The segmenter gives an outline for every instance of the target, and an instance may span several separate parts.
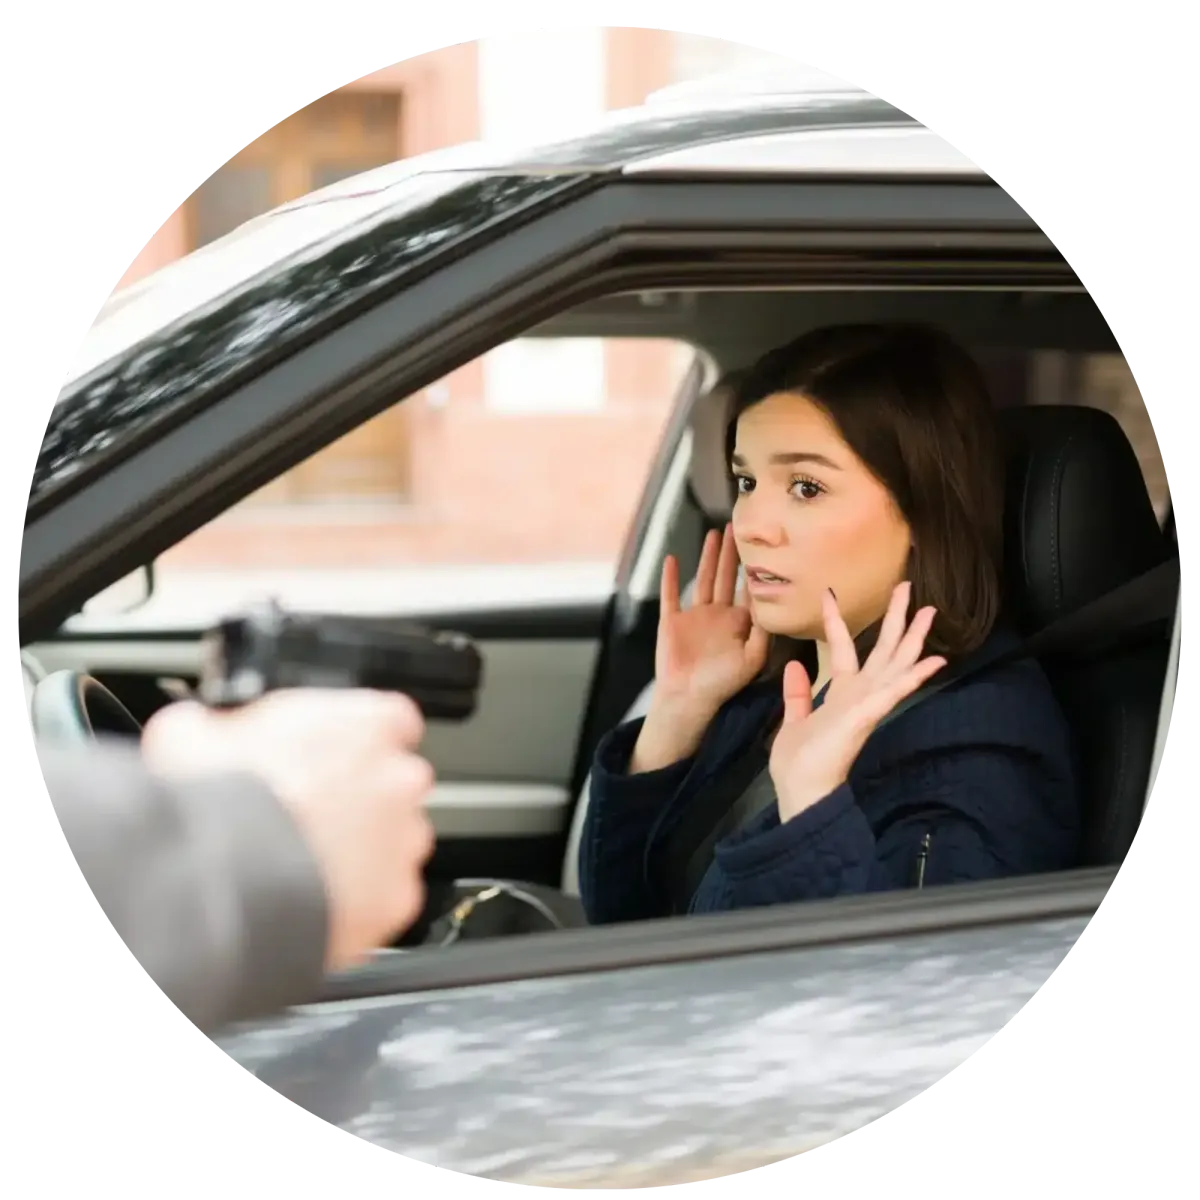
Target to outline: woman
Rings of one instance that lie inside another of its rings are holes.
[[[737,384],[726,446],[737,493],[730,526],[704,543],[692,606],[681,610],[676,562],[663,564],[654,696],[646,717],[613,730],[598,747],[580,856],[581,897],[591,924],[635,920],[685,911],[704,912],[1067,868],[1075,863],[1080,816],[1067,727],[1040,667],[1030,660],[988,670],[933,694],[880,727],[893,708],[950,663],[1016,643],[1001,621],[1003,470],[992,409],[978,367],[955,344],[933,330],[904,326],[841,326],[811,333],[761,359]],[[697,844],[679,845],[689,822],[715,794],[721,808],[750,814]],[[757,746],[762,770],[737,782],[752,757]],[[746,582],[734,596],[740,563]]]

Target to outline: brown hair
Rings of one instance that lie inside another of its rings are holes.
[[[770,396],[788,392],[802,395],[825,411],[853,452],[888,491],[910,528],[912,540],[908,577],[913,584],[913,610],[931,604],[938,610],[926,650],[952,658],[972,652],[987,638],[999,614],[1002,601],[1004,475],[998,428],[982,372],[972,358],[951,339],[933,328],[907,324],[853,324],[817,329],[765,355],[737,380],[726,437],[726,462],[731,462],[740,414]],[[859,637],[860,655],[874,643],[877,627]]]

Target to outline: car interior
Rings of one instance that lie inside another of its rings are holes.
[[[761,352],[821,323],[903,317],[935,323],[963,341],[986,369],[1008,443],[1006,542],[1008,602],[1019,629],[1027,636],[1136,578],[1176,554],[1166,501],[1157,513],[1138,457],[1116,416],[1090,405],[1078,388],[1067,394],[1032,397],[1029,388],[1031,359],[1043,351],[1073,356],[1119,353],[1099,312],[1083,291],[1043,293],[915,292],[899,297],[862,293],[694,293],[678,299],[674,312],[660,323],[645,314],[669,307],[646,297],[608,303],[608,332],[636,322],[636,307],[661,336],[675,322],[704,347],[720,374],[747,365]],[[1157,630],[1095,657],[1066,655],[1043,664],[1075,735],[1087,805],[1083,866],[1115,866],[1125,857],[1140,821],[1155,754],[1170,646],[1169,631]],[[727,398],[710,389],[697,396],[692,410],[689,472],[670,548],[694,568],[704,533],[728,520],[733,499],[723,452]],[[576,891],[578,841],[588,802],[586,784],[576,806],[562,872],[566,891]],[[594,313],[572,314],[554,329],[596,327]],[[652,690],[648,684],[621,717],[628,720],[646,710]]]
[[[694,573],[705,534],[728,519],[733,497],[723,450],[727,400],[717,380],[807,329],[836,322],[898,319],[933,323],[961,341],[985,368],[1007,441],[1006,563],[1009,607],[1022,633],[1032,633],[1177,556],[1172,511],[1143,407],[1113,406],[1087,382],[1089,363],[1124,362],[1110,329],[1082,287],[1054,287],[1040,291],[1005,288],[694,290],[620,294],[574,308],[526,333],[538,338],[649,338],[682,340],[697,353],[639,507],[612,594],[603,605],[424,613],[431,623],[450,624],[475,637],[485,658],[485,682],[477,714],[463,725],[432,725],[424,748],[440,777],[431,808],[440,843],[430,867],[431,884],[472,876],[548,885],[576,895],[578,838],[588,805],[587,766],[600,736],[615,724],[643,712],[651,697],[659,570],[665,552],[678,556],[685,581]],[[1067,654],[1042,661],[1075,735],[1088,807],[1082,866],[1116,866],[1128,851],[1143,812],[1174,688],[1172,646],[1176,628],[1153,627],[1099,654]],[[71,633],[25,649],[27,677],[34,681],[67,668],[94,674],[140,719],[197,677],[198,636],[195,631],[136,632],[136,612],[122,631]],[[427,918],[400,945],[415,945],[429,928]],[[1141,423],[1131,441],[1130,411]]]

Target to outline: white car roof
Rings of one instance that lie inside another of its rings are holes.
[[[795,71],[741,73],[663,90],[640,107],[615,112],[578,136],[542,148],[522,149],[483,143],[462,145],[403,160],[342,181],[251,220],[228,235],[109,297],[80,348],[67,380],[78,381],[148,335],[289,258],[313,251],[357,226],[452,192],[467,175],[580,175],[623,172],[640,177],[697,172],[758,172],[777,175],[979,175],[978,168],[905,114],[853,86],[798,66]]]

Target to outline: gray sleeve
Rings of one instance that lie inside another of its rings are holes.
[[[207,1033],[230,1021],[252,1018],[313,997],[322,981],[327,932],[327,903],[319,870],[295,823],[268,789],[251,777],[224,776],[170,785],[151,776],[134,748],[98,745],[76,751],[38,749],[49,793],[71,849],[106,915],[141,965],[184,1014]]]

